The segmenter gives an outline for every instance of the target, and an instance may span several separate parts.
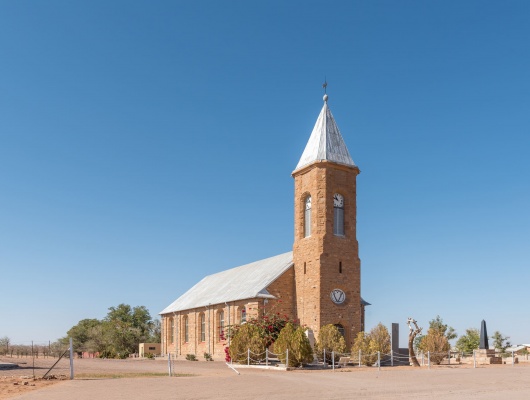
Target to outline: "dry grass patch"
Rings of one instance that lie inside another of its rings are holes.
[[[165,372],[118,372],[114,373],[108,372],[110,373],[80,373],[75,375],[75,379],[111,379],[134,378],[157,377],[166,377],[169,375]],[[188,377],[197,376],[193,374],[177,373],[172,375],[174,377]]]

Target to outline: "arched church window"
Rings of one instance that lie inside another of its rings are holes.
[[[245,323],[246,321],[246,308],[242,308],[241,313],[241,323]]]
[[[333,231],[334,235],[340,236],[344,236],[344,197],[341,195],[336,193],[333,198],[334,204],[334,218]]]
[[[304,203],[305,207],[304,208],[304,237],[307,237],[311,235],[311,206],[312,208],[311,196],[307,196]]]
[[[219,340],[222,340],[224,337],[224,322],[225,324],[224,317],[224,311],[220,311],[218,314],[219,333]]]
[[[184,319],[184,342],[189,342],[189,329],[188,316],[185,316]]]
[[[205,342],[206,336],[205,318],[205,314],[203,312],[200,316],[200,334],[201,342]]]
[[[170,318],[170,342],[173,343],[174,343],[174,337],[175,327],[174,318]]]

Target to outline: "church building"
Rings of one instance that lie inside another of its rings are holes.
[[[243,323],[252,318],[272,311],[285,315],[307,327],[317,340],[321,326],[335,324],[345,338],[348,349],[352,345],[357,333],[364,330],[364,307],[368,304],[361,297],[360,263],[356,233],[356,179],[360,171],[351,157],[328,105],[328,96],[324,95],[324,104],[302,155],[292,175],[294,179],[294,242],[292,251],[207,276],[167,307],[160,313],[162,322],[162,353],[178,356],[189,354],[201,356],[206,352],[218,357],[224,357],[224,349],[229,343],[224,331],[226,326]]]

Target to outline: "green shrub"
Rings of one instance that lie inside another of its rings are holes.
[[[479,348],[480,340],[480,331],[475,328],[471,328],[466,330],[466,334],[461,336],[456,343],[456,348],[461,352],[469,354],[474,350]]]
[[[156,356],[152,353],[148,352],[149,353],[144,353],[144,357],[148,359],[154,359],[155,357]]]
[[[198,360],[194,354],[187,354],[186,356],[186,360],[191,361],[198,361]]]
[[[286,364],[286,351],[289,350],[289,356],[288,367],[296,367],[300,366],[304,363],[310,363],[313,359],[313,352],[311,346],[303,328],[299,327],[295,328],[293,324],[287,323],[285,327],[281,330],[277,339],[274,344],[274,351],[282,363]]]
[[[213,359],[210,353],[204,352],[204,357],[206,361],[213,361]]]
[[[261,334],[260,329],[255,325],[249,323],[242,325],[234,332],[229,349],[229,354],[232,361],[240,363],[247,363],[247,350],[250,349],[251,353],[251,358],[256,359],[262,358],[265,352],[266,339]]]
[[[326,362],[330,363],[332,360],[332,352],[335,351],[335,361],[337,362],[340,357],[340,353],[344,353],[346,350],[346,346],[344,338],[336,326],[331,324],[321,327],[319,335],[318,340],[315,345],[315,352],[318,358],[323,358],[325,349],[326,355]]]

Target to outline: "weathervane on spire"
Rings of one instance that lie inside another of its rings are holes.
[[[328,99],[327,90],[327,78],[325,78],[325,81],[322,86],[324,90],[324,94],[325,92],[323,99],[326,103]]]

